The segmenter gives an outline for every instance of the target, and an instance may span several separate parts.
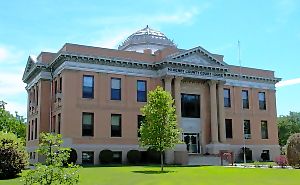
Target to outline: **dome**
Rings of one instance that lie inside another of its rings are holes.
[[[151,29],[148,25],[145,28],[138,31],[129,36],[118,48],[120,50],[131,51],[142,52],[147,49],[149,49],[153,52],[160,50],[167,47],[176,47],[176,46],[173,42],[173,41],[166,37],[162,32]]]

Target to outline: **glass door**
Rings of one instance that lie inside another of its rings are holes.
[[[200,153],[199,140],[199,133],[183,133],[183,140],[185,143],[186,144],[188,153]]]

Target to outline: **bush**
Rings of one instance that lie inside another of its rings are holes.
[[[128,150],[127,156],[128,162],[132,164],[136,164],[140,162],[141,158],[141,153],[137,150],[130,150],[129,152]]]
[[[282,168],[286,167],[288,163],[287,159],[285,155],[281,155],[275,158],[275,160],[276,164],[282,167]]]
[[[4,133],[0,131],[0,179],[6,178],[10,178],[14,177],[24,169],[28,164],[28,155],[22,142],[15,134],[11,133]]]
[[[287,156],[288,164],[294,167],[295,168],[300,168],[300,133],[297,133],[290,136],[287,142]]]
[[[70,155],[67,161],[68,163],[69,164],[74,163],[72,164],[76,164],[77,158],[77,153],[75,149],[71,148],[70,152],[69,153]]]
[[[161,157],[160,156],[160,152],[156,151],[153,149],[149,148],[147,151],[148,162],[150,163],[159,164],[160,162]]]
[[[113,152],[110,150],[102,150],[99,155],[99,159],[101,164],[107,164],[112,163],[113,159]]]

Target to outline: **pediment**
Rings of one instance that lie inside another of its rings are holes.
[[[34,68],[36,61],[30,56],[29,55],[27,62],[23,76],[23,80],[25,76]]]
[[[173,59],[173,60],[186,62],[189,63],[189,62],[195,64],[202,65],[219,66],[221,66],[219,67],[228,65],[223,61],[219,59],[220,58],[215,55],[210,53],[201,47],[199,45],[198,47],[178,53],[175,54],[170,56],[169,57]],[[222,55],[217,55],[217,56],[221,56]]]

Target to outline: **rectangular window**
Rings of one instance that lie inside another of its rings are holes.
[[[181,103],[182,117],[196,118],[200,118],[200,95],[190,94],[181,94]]]
[[[250,120],[244,120],[244,138],[247,139],[251,139],[251,133]]]
[[[52,119],[51,132],[55,133],[56,129],[56,116],[53,116]]]
[[[138,80],[137,83],[137,101],[140,102],[146,102],[147,100],[147,82],[143,80]]]
[[[231,107],[231,102],[230,93],[230,89],[224,89],[224,107]]]
[[[139,131],[140,128],[143,121],[144,121],[145,117],[146,116],[138,115],[138,121],[137,125],[138,127],[138,131],[137,131],[138,133],[138,137],[142,136],[141,135]]]
[[[119,78],[111,78],[111,100],[121,100],[121,79]]]
[[[31,124],[29,120],[28,125],[28,141],[30,141],[30,135],[31,131],[30,128],[31,130],[30,124]]]
[[[33,140],[34,136],[34,132],[33,134],[34,130],[34,120],[32,120],[31,131],[31,140]]]
[[[233,138],[232,131],[232,119],[225,119],[226,134],[226,138],[231,138],[229,139]]]
[[[84,75],[83,78],[82,93],[82,97],[84,98],[88,98],[93,99],[94,97],[94,77],[92,76]]]
[[[62,77],[60,77],[59,80],[59,85],[60,83],[59,88],[59,92],[62,93]]]
[[[57,94],[57,90],[58,86],[57,80],[55,80],[54,85],[54,94]]]
[[[121,129],[121,115],[119,114],[111,114],[111,137],[120,137],[122,136]]]
[[[266,101],[265,92],[259,92],[258,97],[259,95],[259,109],[262,110],[266,110]]]
[[[61,132],[61,114],[59,112],[58,117],[58,134],[62,133]]]
[[[269,150],[263,150],[261,156],[262,160],[265,161],[270,161],[270,154]]]
[[[261,135],[262,139],[268,139],[268,128],[267,121],[261,121]]]
[[[243,108],[245,109],[249,109],[249,103],[248,90],[242,90],[242,94]]]
[[[37,139],[37,134],[38,136],[37,129],[37,118],[35,118],[35,139]]]
[[[90,113],[84,112],[82,114],[82,136],[94,136],[94,113]]]
[[[93,165],[94,163],[94,152],[92,151],[83,151],[82,154],[82,164],[85,165]]]
[[[39,102],[39,87],[37,85],[36,90],[36,106],[38,106]]]
[[[122,152],[120,151],[113,151],[113,157],[112,162],[116,164],[121,164],[122,162]]]

